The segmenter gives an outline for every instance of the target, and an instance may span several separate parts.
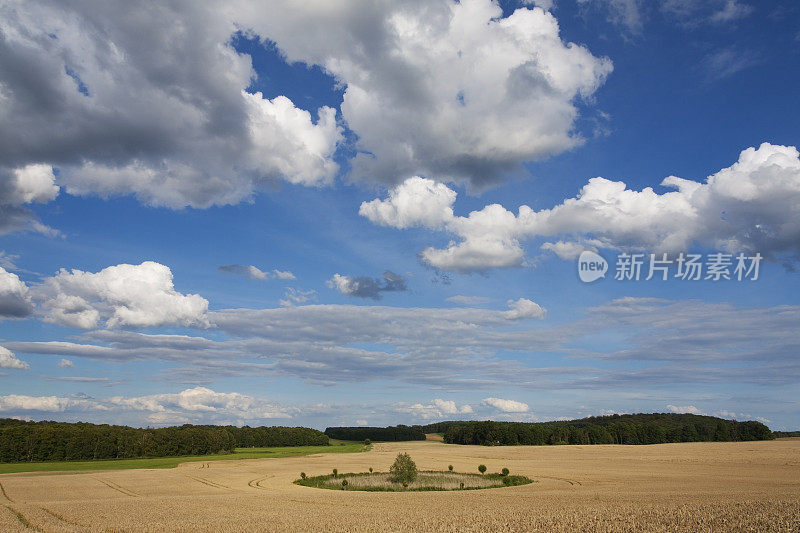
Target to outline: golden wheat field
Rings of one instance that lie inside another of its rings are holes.
[[[672,444],[640,446],[486,447],[448,445],[437,442],[375,444],[370,451],[351,454],[327,454],[277,459],[184,463],[176,469],[0,475],[0,531],[91,531],[800,531],[800,438],[765,442]],[[471,472],[482,462],[494,473],[504,467],[535,480],[532,485],[471,491],[386,493],[326,490],[293,485],[301,470],[316,476],[338,468],[339,472],[386,471],[399,450],[409,452],[421,469],[441,470],[453,463],[456,471]]]

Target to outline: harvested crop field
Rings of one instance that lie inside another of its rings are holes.
[[[375,444],[369,452],[253,460],[186,463],[172,470],[133,470],[97,472],[9,474],[0,476],[0,531],[32,530],[51,531],[468,531],[796,531],[800,530],[800,438],[761,442],[671,444],[644,446],[481,447],[448,445],[432,441]],[[535,481],[529,485],[469,491],[396,493],[321,490],[292,484],[302,470],[311,476],[326,474],[336,467],[341,472],[386,471],[399,451],[409,452],[421,470],[443,470],[451,463],[459,472],[471,472],[484,463],[492,473],[508,466],[512,474],[526,475]]]

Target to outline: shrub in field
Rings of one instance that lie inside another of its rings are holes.
[[[397,483],[406,483],[413,482],[417,477],[417,468],[415,463],[407,453],[399,453],[396,458],[390,469],[390,481]]]
[[[345,478],[341,483],[343,491],[344,489],[345,491],[348,484],[348,482]]]
[[[370,474],[373,473],[373,467],[369,467],[369,470]]]
[[[464,484],[462,481],[460,484],[460,489],[464,490],[462,489],[464,489]]]
[[[501,470],[501,474],[504,476],[508,476],[510,472],[508,468],[504,468]]]
[[[368,446],[371,445],[371,440],[369,438],[365,438],[367,439],[364,439],[364,445]]]
[[[334,468],[332,471],[334,479],[335,478],[336,478],[338,474],[338,469]]]
[[[452,464],[448,466],[448,470],[451,472],[452,472],[454,468]]]
[[[306,479],[307,476],[305,472],[301,472],[301,474],[300,474],[302,479]]]
[[[478,471],[482,474],[484,474],[486,472],[487,468],[485,465],[482,464],[478,466]]]

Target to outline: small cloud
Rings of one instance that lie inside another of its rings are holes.
[[[489,406],[506,413],[520,413],[529,411],[529,405],[525,403],[512,400],[490,397],[482,400],[482,404]]]
[[[731,22],[745,17],[752,13],[753,7],[749,5],[739,3],[738,0],[727,0],[723,8],[713,13],[710,18],[711,22],[723,24]]]
[[[306,290],[288,287],[284,293],[284,298],[279,301],[280,305],[284,307],[291,307],[300,304],[308,303],[317,299],[317,295],[316,291],[312,289]]]
[[[284,280],[292,280],[296,279],[295,275],[289,271],[282,271],[275,269],[269,272],[260,269],[252,265],[244,265],[232,264],[217,267],[219,271],[225,273],[243,276],[249,279],[258,280],[264,280],[272,278]]]
[[[26,370],[30,368],[29,363],[19,360],[14,353],[4,347],[0,346],[0,368],[17,369]]]
[[[693,414],[706,416],[706,413],[702,412],[700,409],[693,405],[683,406],[667,405],[667,407],[670,411],[674,413],[685,414]]]
[[[62,358],[58,364],[57,366],[63,368],[70,368],[74,367],[74,362],[68,359],[64,358]]]
[[[233,264],[231,265],[226,265],[218,267],[219,272],[240,275],[252,279],[262,280],[267,278],[268,274],[262,271],[256,267],[251,265],[241,265]]]
[[[272,269],[272,274],[274,278],[284,280],[295,280],[296,276],[290,271],[281,271],[276,269]]]
[[[540,319],[544,318],[546,314],[546,310],[534,302],[525,298],[521,298],[517,300],[508,300],[507,304],[510,310],[505,312],[505,317],[510,320],[513,320],[527,318],[536,318]]]
[[[398,292],[407,290],[407,279],[403,276],[388,270],[382,274],[381,278],[375,278],[364,276],[347,276],[336,273],[327,283],[329,288],[337,290],[341,293],[347,295],[360,298],[370,298],[376,300],[381,299],[381,292]]]
[[[707,55],[702,61],[700,66],[706,79],[706,83],[722,80],[730,77],[742,71],[762,63],[762,59],[754,52],[747,50],[740,50],[734,47],[726,47]]]
[[[356,425],[360,426],[364,426],[368,425],[368,424],[367,420],[361,419],[355,421]]]
[[[453,303],[461,304],[466,305],[475,305],[480,304],[487,303],[491,301],[491,299],[487,297],[475,296],[459,295],[456,295],[446,298],[446,301]]]

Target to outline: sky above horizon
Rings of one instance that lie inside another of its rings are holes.
[[[800,7],[795,2],[732,0],[617,0],[286,2],[0,2],[0,417],[160,426],[187,423],[311,426],[412,424],[455,419],[540,421],[616,413],[685,412],[764,422],[774,430],[800,430],[800,278],[800,133]],[[582,282],[578,259],[583,251],[608,263],[604,278]],[[683,263],[692,255],[702,270],[694,280]],[[641,261],[639,276],[626,266]]]

